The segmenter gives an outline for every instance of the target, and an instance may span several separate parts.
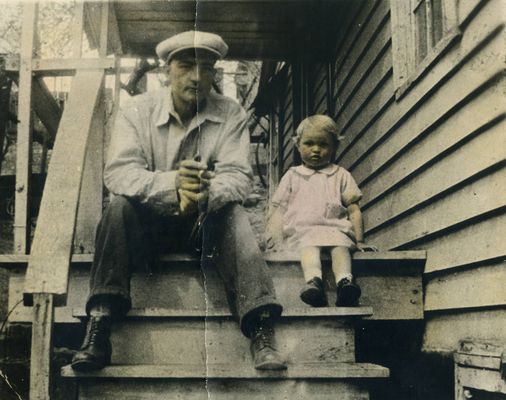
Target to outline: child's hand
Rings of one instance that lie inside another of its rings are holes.
[[[379,249],[375,246],[366,244],[365,242],[357,242],[357,244],[356,245],[358,250],[362,252],[377,252],[378,250]]]
[[[274,252],[278,251],[280,247],[278,241],[276,241],[274,237],[270,235],[265,235],[262,239],[259,245],[262,251],[273,252]]]

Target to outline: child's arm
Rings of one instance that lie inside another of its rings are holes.
[[[349,218],[352,224],[355,235],[357,242],[357,247],[359,251],[379,251],[375,246],[369,245],[364,242],[364,231],[362,214],[359,206],[358,202],[351,204],[347,207]]]
[[[279,249],[283,241],[283,221],[282,219],[283,213],[281,208],[276,206],[271,205],[272,208],[267,220],[265,235],[266,246],[268,250],[272,250]]]

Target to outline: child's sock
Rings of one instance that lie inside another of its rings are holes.
[[[335,278],[336,284],[340,282],[340,281],[344,279],[348,279],[351,283],[353,280],[353,276],[350,272],[350,274],[346,274],[336,275]]]
[[[305,281],[308,282],[312,279],[316,277],[322,279],[322,272],[320,256],[320,249],[317,247],[306,247],[301,250],[301,264],[304,276]]]

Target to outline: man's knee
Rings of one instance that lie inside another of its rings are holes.
[[[235,220],[247,217],[244,210],[243,206],[238,203],[229,203],[222,207],[222,208],[219,212],[219,214],[222,219],[229,220]]]
[[[118,195],[111,200],[102,217],[102,220],[106,219],[110,222],[114,221],[127,219],[137,215],[137,211],[131,200],[130,200],[124,196]]]

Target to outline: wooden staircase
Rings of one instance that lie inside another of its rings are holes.
[[[354,263],[356,277],[364,292],[359,308],[311,308],[302,303],[298,296],[303,280],[300,266],[290,257],[271,257],[268,262],[278,296],[285,309],[276,329],[278,347],[288,361],[288,371],[261,372],[253,369],[248,340],[242,335],[228,308],[223,285],[212,266],[202,270],[198,260],[178,255],[163,258],[155,273],[135,273],[132,282],[133,308],[125,320],[114,324],[112,335],[113,350],[112,365],[94,373],[76,373],[67,365],[60,371],[63,378],[77,380],[77,399],[303,399],[308,398],[329,399],[369,399],[369,383],[388,377],[388,369],[377,365],[355,362],[355,326],[361,320],[395,320],[423,318],[421,276],[425,259],[425,252],[356,253]],[[67,306],[56,308],[55,324],[78,324],[85,316],[84,309],[88,288],[88,275],[91,255],[74,255],[71,265]],[[24,284],[24,266],[20,264],[11,271],[9,304],[14,304],[22,297]],[[32,307],[18,307],[11,315],[10,322],[31,322]],[[334,287],[331,283],[330,268],[326,264],[324,277],[327,283],[330,305],[335,301]],[[84,335],[84,325],[79,334]]]

